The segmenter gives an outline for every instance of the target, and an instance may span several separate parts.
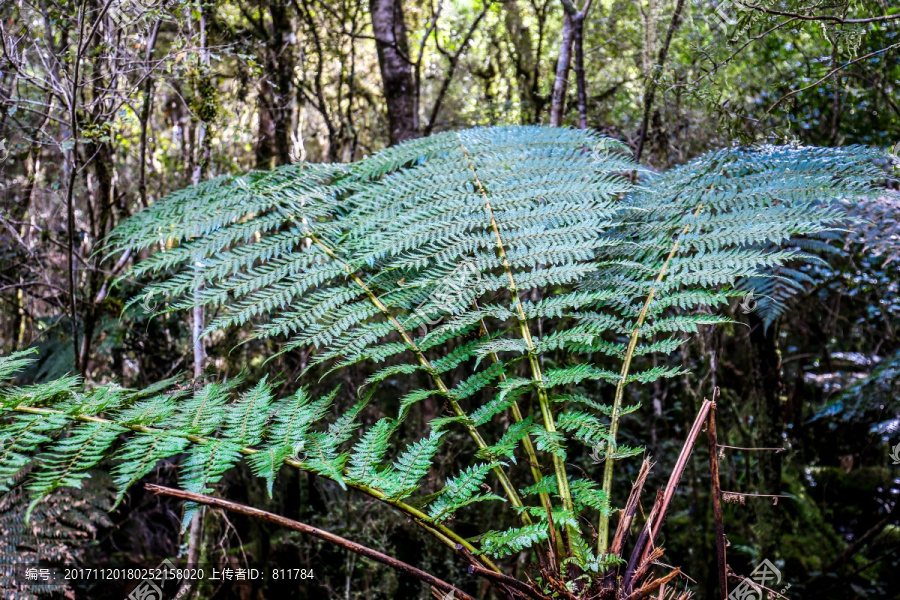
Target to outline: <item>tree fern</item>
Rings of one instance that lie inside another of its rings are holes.
[[[590,131],[535,127],[499,127],[450,132],[410,141],[350,165],[297,165],[217,179],[172,195],[120,226],[108,242],[121,250],[159,249],[130,275],[158,274],[144,293],[168,295],[171,311],[202,304],[219,310],[206,332],[251,322],[257,337],[281,337],[283,352],[311,348],[310,368],[327,374],[359,364],[367,373],[358,404],[327,427],[317,426],[331,400],[311,401],[304,393],[275,400],[266,381],[238,395],[240,382],[208,385],[178,401],[134,399],[125,392],[72,412],[71,399],[35,402],[76,420],[71,440],[96,439],[85,456],[102,457],[114,432],[144,440],[124,443],[123,457],[189,453],[182,466],[182,484],[207,491],[242,456],[270,487],[282,464],[314,471],[398,507],[445,542],[500,557],[557,540],[571,575],[616,561],[606,555],[614,462],[641,451],[617,443],[619,420],[635,407],[625,402],[625,386],[684,374],[678,366],[645,367],[634,359],[654,353],[672,353],[698,328],[730,321],[717,310],[745,291],[741,284],[790,267],[802,253],[802,241],[839,226],[842,203],[867,196],[879,175],[870,150],[766,147],[717,151],[662,175],[648,173],[615,149],[621,146]],[[470,504],[498,498],[488,481],[497,483],[520,527],[481,535],[480,550],[442,525]],[[453,428],[469,435],[476,461],[429,496],[404,504]],[[390,460],[396,426],[427,397],[437,396],[448,410],[430,422],[432,432]],[[400,412],[360,432],[359,416],[368,401],[381,402],[385,384],[400,377],[417,383],[400,400]],[[573,479],[565,462],[581,446],[604,449],[603,480]],[[49,473],[35,489],[77,481],[80,471],[69,471],[74,445],[50,449]],[[46,441],[56,421],[9,449],[9,472]],[[590,552],[577,516],[589,510],[599,518],[597,553]],[[508,471],[525,455],[536,489],[514,485]],[[495,439],[485,439],[484,425],[503,420],[509,427]],[[147,465],[116,473],[120,485],[132,484]],[[10,416],[10,433],[26,417]],[[612,404],[597,401],[608,389]],[[102,412],[110,416],[99,421],[86,418]],[[520,400],[535,412],[524,414]]]

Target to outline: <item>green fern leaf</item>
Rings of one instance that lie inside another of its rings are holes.
[[[409,445],[403,453],[394,461],[392,471],[384,476],[390,482],[388,492],[392,498],[403,498],[416,491],[418,483],[428,472],[432,465],[432,460],[440,445],[441,439],[445,434],[445,432],[432,431],[428,437],[419,440]]]
[[[489,472],[495,467],[497,463],[478,463],[464,470],[458,476],[448,480],[435,501],[429,506],[428,513],[432,520],[439,522],[448,518],[461,508],[476,502],[495,500],[504,501],[493,493],[479,494],[475,493],[483,484]]]
[[[34,497],[26,513],[26,520],[30,515],[36,504],[48,494],[61,487],[80,487],[83,479],[90,476],[87,471],[105,458],[107,450],[112,444],[126,429],[113,423],[100,423],[88,422],[76,426],[69,436],[56,442],[48,448],[46,452],[37,458],[38,467],[34,472],[27,487]]]
[[[544,521],[517,528],[513,528],[502,531],[491,531],[481,536],[481,547],[478,553],[484,553],[496,558],[501,558],[522,551],[549,538],[549,523]]]

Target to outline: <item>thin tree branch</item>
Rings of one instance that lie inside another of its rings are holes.
[[[721,600],[726,600],[728,594],[727,573],[726,542],[722,510],[722,496],[719,477],[718,448],[715,416],[716,406],[715,401],[710,407],[707,425],[713,510],[714,522],[716,533],[716,543],[718,563],[718,573],[720,596]],[[714,394],[714,400],[717,399],[719,389],[717,387]]]
[[[853,555],[868,544],[872,540],[894,519],[894,515],[890,512],[886,516],[851,544],[833,561],[821,573],[833,573],[845,564],[849,559]]]
[[[753,447],[739,447],[719,444],[716,446],[720,449],[731,449],[745,451],[773,451],[777,453],[783,452],[787,449],[783,448],[775,448]]]
[[[465,600],[476,600],[456,587],[428,573],[392,557],[334,534],[282,516],[231,501],[152,484],[146,484],[144,489],[156,495],[172,497],[226,510],[272,523],[291,530],[301,532],[323,540],[417,578],[439,589],[453,593],[455,597]]]
[[[619,555],[624,547],[624,542],[640,500],[640,495],[650,470],[655,463],[651,463],[648,459],[644,459],[636,480],[635,481],[619,522],[617,528],[610,550],[610,554]]]
[[[632,554],[629,571],[638,563],[638,558],[645,557],[654,544],[655,537],[662,523],[665,519],[666,513],[700,432],[707,419],[712,403],[708,400],[704,400],[677,460],[664,491],[657,499],[654,509],[656,514],[647,521]],[[623,584],[627,591],[632,583],[633,572],[626,572]]]
[[[648,597],[663,585],[678,576],[681,572],[680,568],[677,568],[665,576],[652,582],[644,587],[627,596],[624,600],[641,600]]]
[[[666,35],[665,41],[658,54],[656,63],[651,74],[645,94],[644,108],[637,149],[635,153],[635,162],[639,161],[642,154],[646,137],[648,132],[649,120],[658,84],[658,79],[667,59],[667,55],[675,32],[680,24],[682,11],[685,4],[684,0],[677,0]]]
[[[878,50],[857,58],[831,70],[825,76],[806,86],[790,92],[778,100],[767,109],[763,115],[764,118],[783,102],[789,98],[818,85],[843,69],[856,63],[896,48],[900,47],[900,41],[882,49]],[[760,118],[757,123],[763,122]]]
[[[495,581],[504,585],[515,589],[523,593],[534,600],[550,600],[550,597],[543,594],[538,590],[517,579],[501,574],[490,571],[478,565],[471,565],[470,571],[487,579]]]
[[[442,11],[443,5],[443,0],[438,0],[437,8],[434,11],[433,16],[428,25],[420,43],[416,60],[414,64],[415,72],[415,102],[417,111],[420,104],[421,96],[421,67],[425,49],[429,38],[436,29],[438,20]]]
[[[434,104],[424,131],[427,136],[433,129],[440,109],[459,62],[460,56],[470,42],[479,24],[486,14],[491,5],[490,2],[485,2],[483,9],[476,18],[461,43],[456,53],[448,56],[450,63],[447,73],[436,98]],[[439,51],[447,57],[447,53],[441,49],[435,36],[435,44]]]
[[[656,520],[657,525],[651,533],[648,546],[652,547],[655,536],[659,529],[659,525],[664,521],[669,506],[694,446],[713,404],[710,400],[704,400],[690,432],[687,438],[665,489],[662,504]]]
[[[624,546],[625,539],[629,531],[640,500],[640,496],[650,470],[655,465],[645,458],[639,471],[637,478],[633,484],[630,494],[617,526],[616,532],[608,553],[613,556],[621,556]],[[615,583],[619,569],[615,568],[610,570],[604,578],[602,585],[604,589],[615,589]]]
[[[829,15],[805,15],[797,13],[772,9],[757,5],[735,0],[737,4],[752,10],[768,14],[788,17],[799,20],[808,21],[816,21],[820,22],[825,21],[840,24],[860,24],[878,22],[891,21],[900,19],[900,14],[888,15],[855,19],[846,19]]]

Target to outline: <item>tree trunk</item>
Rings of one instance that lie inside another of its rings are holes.
[[[208,123],[202,118],[197,123],[195,154],[193,161],[191,184],[197,186],[207,173],[211,156],[211,146],[209,136]],[[193,377],[198,380],[202,375],[206,358],[205,343],[201,336],[204,326],[205,317],[203,304],[193,307],[192,319]],[[197,91],[202,95],[204,90],[211,87],[209,80],[210,76],[209,70],[210,58],[207,43],[207,12],[205,8],[200,11],[199,24],[201,75]],[[204,106],[202,117],[206,117],[210,116]],[[210,101],[204,95],[202,102]]]
[[[38,180],[41,175],[42,166],[41,161],[42,147],[40,143],[36,141],[31,143],[24,162],[26,183],[19,200],[12,207],[12,214],[14,219],[22,222],[18,231],[19,237],[24,239],[29,229],[27,218],[36,194]],[[21,349],[25,343],[27,312],[25,289],[20,287],[16,290],[15,309],[12,327],[10,333],[13,351]],[[32,140],[39,140],[41,135],[50,119],[53,96],[48,94],[47,102],[48,108],[40,124],[31,135]],[[24,278],[20,275],[19,280],[20,284],[24,283]],[[5,122],[2,129],[5,131]]]
[[[87,195],[87,202],[90,202],[93,195],[94,207],[90,214],[96,213],[96,220],[92,218],[92,240],[102,240],[108,232],[114,206],[115,186],[115,173],[114,150],[108,142],[93,143],[89,141],[86,145],[88,157],[92,157],[92,169],[96,179],[96,193]],[[101,265],[104,255],[93,256],[90,262],[91,268],[87,278],[87,290],[82,311],[83,330],[77,362],[82,372],[87,374],[93,338],[101,312],[95,300],[102,286],[104,275]],[[95,84],[95,93],[100,94],[100,79]]]
[[[258,101],[259,127],[256,154],[256,168],[268,169],[291,162],[290,151],[294,117],[294,78],[295,58],[292,23],[287,7],[283,2],[277,0],[267,5],[271,20],[271,29],[262,42],[264,46],[264,72],[260,82]]]
[[[258,128],[256,155],[256,169],[267,170],[273,168],[275,157],[274,151],[275,141],[275,124],[272,113],[273,97],[270,83],[264,79],[260,84],[260,88],[257,100]]]
[[[584,18],[576,18],[574,21],[574,70],[576,81],[579,122],[579,129],[587,129],[587,104],[586,81],[584,62],[584,38],[583,34],[584,30]]]
[[[565,112],[565,104],[568,82],[568,72],[570,67],[572,50],[575,33],[575,17],[566,12],[563,19],[562,36],[551,102],[550,126],[560,126]]]
[[[681,22],[681,14],[685,4],[684,0],[677,0],[666,34],[663,44],[659,49],[655,65],[651,66],[649,71],[645,72],[645,88],[642,118],[635,155],[635,161],[639,161],[643,153],[650,123],[651,113],[659,80],[667,60],[668,53],[672,39]],[[654,35],[647,34],[648,51],[645,52],[645,57],[649,57],[653,48],[648,47],[652,44],[655,48],[656,42],[655,28]],[[655,27],[653,23],[648,23],[648,27]]]
[[[391,145],[413,138],[420,137],[412,69],[409,53],[401,0],[370,0],[370,13],[387,107],[390,141]]]
[[[204,328],[205,316],[204,306],[199,304],[193,308],[191,322],[193,366],[193,375],[195,382],[199,384],[204,370],[207,357],[204,338],[200,337]],[[211,148],[207,123],[201,118],[197,124],[196,144],[191,179],[192,185],[197,185],[206,174],[211,156]],[[191,523],[188,536],[188,550],[187,563],[189,567],[195,567],[201,560],[205,511],[205,506],[195,514]],[[205,90],[208,86],[210,58],[207,43],[207,9],[205,5],[200,9],[199,22],[199,32],[201,71],[201,79],[198,87]],[[194,590],[195,581],[184,579],[179,589],[178,597],[190,598]],[[208,116],[207,111],[203,110],[202,118]],[[206,102],[209,98],[203,97],[202,101]],[[195,302],[199,300],[195,295]]]
[[[753,348],[754,369],[757,403],[753,445],[759,447],[774,448],[783,446],[783,414],[782,399],[784,386],[776,323],[764,330],[762,320],[752,312],[748,317],[751,330],[750,337]],[[756,508],[757,532],[761,548],[761,555],[774,561],[774,554],[777,549],[777,541],[781,534],[781,508],[760,503]],[[781,452],[759,452],[760,493],[776,495],[782,493],[782,463]]]
[[[152,30],[147,43],[144,65],[146,80],[143,87],[143,97],[139,116],[140,128],[139,155],[139,176],[138,191],[141,204],[146,209],[149,205],[147,194],[146,173],[148,144],[148,133],[153,97],[153,90],[154,78],[151,74],[151,61],[157,40],[160,27],[162,21],[157,21]]]
[[[528,26],[523,23],[521,13],[516,0],[508,0],[505,4],[506,9],[504,23],[510,41],[515,51],[513,59],[519,96],[520,110],[520,123],[525,124],[531,123],[531,117],[536,114],[536,90],[533,84],[535,71],[539,67],[536,63],[532,39]]]

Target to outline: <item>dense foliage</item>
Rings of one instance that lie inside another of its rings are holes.
[[[75,379],[7,392],[3,477],[14,476],[36,450],[74,422],[71,433],[48,446],[31,478],[32,507],[59,487],[79,484],[125,434],[112,474],[119,489],[118,500],[161,460],[184,454],[178,482],[187,491],[208,493],[243,456],[271,493],[279,469],[286,463],[358,489],[416,517],[421,526],[449,545],[500,558],[560,539],[568,584],[546,593],[599,587],[606,570],[621,557],[608,555],[613,463],[641,452],[618,441],[619,418],[638,407],[624,403],[624,386],[690,374],[682,367],[638,367],[647,356],[676,352],[699,327],[732,322],[704,309],[725,306],[739,281],[765,280],[767,271],[804,256],[797,240],[837,226],[848,202],[864,201],[881,172],[874,162],[880,154],[860,148],[767,147],[716,152],[659,177],[645,172],[621,153],[621,145],[587,131],[511,126],[446,133],[405,143],[350,165],[298,166],[215,179],[172,195],[118,227],[109,242],[122,251],[160,248],[135,271],[164,276],[136,300],[165,296],[172,311],[202,305],[219,311],[206,330],[212,332],[252,320],[259,336],[289,336],[282,352],[312,346],[307,370],[320,366],[338,374],[362,362],[369,376],[353,392],[363,399],[323,426],[337,391],[315,400],[304,389],[280,399],[266,377],[239,393],[243,377],[174,393],[160,386],[136,395],[112,385],[81,393]],[[459,510],[492,501],[505,501],[521,524],[480,533],[474,546],[444,525]],[[445,483],[422,497],[419,487],[454,427],[474,440],[468,462],[456,473],[439,473]],[[425,420],[430,432],[402,448],[391,440],[415,406],[434,395],[443,402],[448,412]],[[575,444],[604,456],[602,478],[572,473],[566,464]],[[358,417],[370,401],[395,414],[364,428]],[[500,438],[489,444],[478,428],[499,419],[510,424]],[[401,375],[415,382],[400,399],[384,394]],[[501,489],[484,493],[481,488],[492,472]],[[597,535],[585,534],[582,519],[598,522]],[[184,527],[197,510],[189,506],[184,515]]]
[[[720,480],[732,503],[723,506],[729,568],[749,575],[765,558],[780,569],[788,597],[889,598],[900,587],[900,486],[892,449],[900,442],[899,7],[882,0],[11,0],[0,3],[0,355],[17,367],[3,388],[60,393],[42,406],[70,414],[74,400],[108,389],[119,407],[97,412],[104,420],[130,419],[128,406],[168,394],[175,404],[172,416],[209,384],[222,402],[217,417],[264,380],[271,408],[305,392],[310,406],[331,398],[305,435],[321,434],[342,415],[355,414],[358,427],[335,451],[347,459],[369,431],[389,441],[379,462],[387,475],[405,449],[437,447],[415,493],[399,500],[417,510],[448,508],[437,492],[484,475],[472,498],[480,498],[439,522],[480,549],[483,535],[525,527],[494,471],[503,471],[526,507],[537,537],[549,532],[542,514],[532,514],[547,499],[554,520],[563,510],[553,455],[564,453],[567,482],[594,481],[618,524],[628,489],[643,473],[640,459],[618,459],[639,449],[657,465],[648,474],[627,540],[635,541],[669,475],[704,399],[718,390]],[[0,596],[119,600],[131,590],[84,581],[50,590],[44,583],[10,578],[28,566],[154,566],[167,559],[221,566],[315,567],[316,578],[239,587],[206,583],[180,590],[194,600],[422,598],[422,582],[355,554],[265,522],[206,508],[183,534],[183,502],[145,492],[144,482],[178,487],[196,445],[160,460],[127,490],[118,489],[108,472],[123,464],[117,456],[145,437],[124,426],[93,468],[72,474],[83,487],[49,490],[64,469],[53,450],[87,424],[67,417],[44,434],[49,440],[13,461],[21,468],[0,496],[0,552],[17,562],[0,566]],[[288,465],[273,480],[255,476],[249,454],[221,473],[221,480],[195,488],[338,533],[459,585],[476,598],[493,589],[465,568],[468,559],[347,477],[343,461],[338,479]],[[533,346],[531,354],[490,228],[485,229],[484,198],[461,188],[474,168],[490,198],[489,181],[505,185],[495,166],[526,147],[489,157],[492,142],[471,127],[551,124],[582,131],[545,133],[566,147],[566,206],[582,202],[596,211],[565,210],[547,226],[557,232],[551,245],[536,225],[550,211],[540,199],[532,215],[492,203]],[[678,577],[702,599],[717,597],[714,514],[705,452],[694,450],[655,543],[697,583]],[[790,183],[820,175],[832,216],[804,231],[778,228],[772,211],[758,224],[749,194],[720,217],[705,198],[771,188],[806,206]],[[627,379],[620,377],[641,305],[681,227],[679,239],[752,231],[733,260],[727,246],[678,248],[661,281],[632,351]],[[370,195],[389,191],[392,182],[457,208],[443,215],[426,206],[392,213]],[[555,435],[546,426],[530,357],[535,356],[542,377],[590,367],[579,381],[546,390]],[[336,266],[345,262],[411,337],[448,389],[443,392],[386,315]],[[578,507],[578,534],[596,555],[606,504]],[[469,417],[503,392],[514,403],[476,428],[488,452],[480,450],[453,401]],[[545,567],[527,562],[550,547],[543,541],[494,561],[514,577]],[[876,194],[841,196],[849,175],[877,168]],[[579,172],[599,187],[578,200]],[[312,268],[322,279],[305,294],[302,275]],[[274,422],[265,423],[258,449],[272,442]],[[305,441],[286,460],[310,460]],[[485,311],[484,328],[459,321]],[[209,439],[225,439],[227,426],[217,421]],[[458,130],[472,159],[470,167],[453,136]],[[562,275],[561,281],[532,281],[531,275]],[[17,413],[4,414],[2,427],[13,426]]]

